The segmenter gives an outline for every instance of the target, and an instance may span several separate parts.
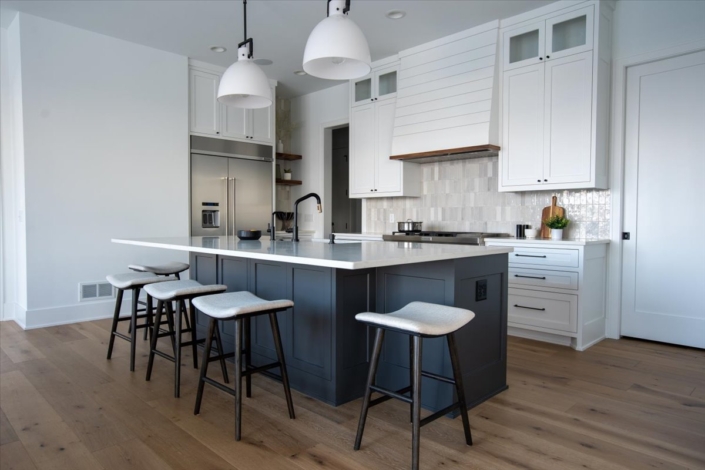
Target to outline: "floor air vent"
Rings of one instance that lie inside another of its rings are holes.
[[[79,285],[79,301],[87,301],[105,299],[114,297],[114,290],[112,285],[108,282],[104,281],[99,282],[81,283]]]

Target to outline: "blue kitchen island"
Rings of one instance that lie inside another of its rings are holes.
[[[278,315],[291,386],[302,393],[336,406],[363,396],[373,338],[373,331],[355,320],[355,314],[365,311],[392,312],[412,301],[422,301],[471,309],[477,316],[456,334],[468,406],[473,406],[506,389],[507,277],[509,248],[461,245],[396,242],[329,243],[313,241],[243,241],[224,236],[141,239],[114,239],[112,242],[190,252],[190,278],[205,284],[226,284],[229,291],[247,290],[264,299],[292,299],[295,307]],[[377,376],[377,384],[390,389],[401,389],[409,384],[409,338],[398,333],[387,332]],[[268,318],[256,318],[251,322],[252,362],[255,366],[272,362],[276,358]],[[453,376],[445,338],[424,340],[423,370],[446,376]],[[437,412],[453,402],[454,388],[449,384],[424,378],[422,385],[422,406]],[[232,350],[234,322],[226,322],[222,331],[226,349]],[[204,336],[207,322],[203,315],[198,316],[199,333]]]

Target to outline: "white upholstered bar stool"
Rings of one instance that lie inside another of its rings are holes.
[[[146,313],[138,314],[139,311],[138,306],[140,290],[147,285],[166,281],[169,279],[150,273],[131,272],[122,274],[108,275],[106,278],[117,291],[116,300],[107,355],[107,359],[111,360],[115,337],[118,337],[131,343],[130,360],[130,371],[134,371],[135,364],[136,336],[137,329],[143,328],[147,329],[150,323],[151,307],[150,299],[148,295],[147,309]],[[130,317],[120,317],[123,294],[125,290],[132,290],[132,308]],[[118,322],[130,320],[129,336],[122,334],[117,331]],[[137,325],[137,319],[145,318],[145,323],[141,325]]]
[[[276,312],[287,310],[295,305],[291,300],[281,300],[269,301],[262,299],[247,291],[241,291],[208,296],[194,299],[194,305],[202,312],[210,317],[209,327],[202,362],[194,414],[199,414],[205,384],[207,383],[235,397],[236,406],[235,417],[235,437],[238,442],[241,438],[242,376],[247,379],[247,397],[251,397],[250,376],[279,366],[290,418],[295,420],[295,415]],[[265,314],[269,316],[277,358],[277,362],[257,367],[251,366],[249,362],[250,355],[249,326],[247,320],[252,317]],[[223,321],[234,320],[235,324],[234,338],[235,338],[234,352],[210,357],[211,338],[218,329],[218,320]],[[207,377],[207,370],[209,362],[235,356],[235,369],[234,390],[227,387]],[[242,356],[244,351],[248,359],[243,371]],[[242,341],[243,333],[245,337],[245,347],[243,351]]]
[[[197,338],[196,313],[193,302],[198,297],[221,293],[228,288],[224,285],[203,285],[194,280],[174,280],[151,285],[144,287],[149,296],[157,299],[156,318],[153,326],[146,380],[150,381],[155,355],[157,355],[173,362],[175,366],[175,377],[174,394],[177,399],[180,395],[180,383],[181,351],[182,347],[191,346],[192,350],[194,368],[198,368],[197,345],[206,340]],[[173,356],[157,349],[158,339],[167,336],[172,337]],[[185,303],[189,301],[190,328],[186,330],[182,329],[181,320],[181,312],[186,311]],[[166,320],[169,326],[169,331],[162,333],[161,326],[165,308],[166,310]],[[181,338],[183,331],[190,331],[191,340],[184,342]],[[225,361],[221,360],[221,367],[224,379],[228,381]],[[222,352],[222,344],[219,333],[216,337],[218,350]],[[178,313],[176,315],[171,303],[176,301]]]
[[[136,264],[132,264],[128,265],[128,269],[138,272],[143,272],[155,274],[159,276],[174,276],[175,280],[180,280],[180,273],[181,273],[189,269],[190,265],[186,263],[178,262],[170,262],[163,264],[156,265]],[[153,321],[153,317],[151,309],[145,309],[147,316],[147,322],[150,326]],[[190,329],[190,322],[187,314],[184,310],[183,313],[187,329]],[[147,333],[150,328],[145,328],[144,339],[147,339]],[[142,301],[137,302],[146,307],[146,303]]]
[[[375,328],[375,338],[368,376],[367,385],[362,406],[354,449],[359,450],[369,407],[382,403],[393,397],[411,405],[412,437],[412,470],[419,470],[420,427],[459,408],[467,445],[472,445],[472,440],[462,378],[462,373],[458,356],[454,333],[472,320],[475,314],[470,310],[422,302],[411,302],[401,309],[387,314],[368,312],[356,314],[356,320]],[[410,335],[410,369],[411,382],[410,386],[394,391],[375,386],[375,378],[386,329]],[[421,380],[422,376],[454,385],[458,401],[422,419],[420,417],[421,395]],[[422,370],[422,339],[443,337],[447,339],[454,378],[448,378]],[[384,395],[371,401],[371,395],[373,391]],[[404,396],[409,391],[410,397]]]

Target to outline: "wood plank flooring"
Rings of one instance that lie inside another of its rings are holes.
[[[260,376],[253,378],[253,398],[244,400],[243,441],[234,442],[234,399],[211,387],[207,387],[200,416],[192,415],[198,375],[185,348],[182,375],[182,399],[173,398],[173,365],[157,357],[151,383],[144,380],[148,351],[147,342],[139,341],[136,372],[129,372],[129,344],[117,339],[112,361],[105,360],[110,322],[105,320],[23,332],[14,322],[0,323],[0,469],[209,470],[406,469],[410,467],[410,429],[407,405],[391,401],[371,409],[361,451],[352,451],[360,400],[335,408],[294,392],[297,420],[288,420],[281,384]],[[605,340],[582,354],[564,347],[511,337],[509,343],[508,391],[469,411],[475,446],[465,447],[460,419],[441,419],[422,429],[421,467],[425,469],[705,469],[705,351],[632,340]],[[211,367],[215,379],[219,368]]]

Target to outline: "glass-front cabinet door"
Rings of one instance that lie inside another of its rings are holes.
[[[593,19],[594,7],[590,6],[585,8],[551,18],[546,20],[546,60],[551,60],[570,55],[592,50],[593,46]]]
[[[387,67],[373,71],[373,75],[375,90],[374,97],[376,101],[382,101],[388,99],[396,98],[397,88],[397,82],[398,68],[395,64],[394,66]]]
[[[508,70],[528,65],[532,65],[543,61],[544,51],[544,28],[545,24],[542,20],[541,22],[536,23],[505,32],[503,40],[504,46],[504,70]]]
[[[356,106],[371,103],[373,96],[373,74],[370,74],[362,78],[352,81],[351,92],[351,102],[352,106]]]

